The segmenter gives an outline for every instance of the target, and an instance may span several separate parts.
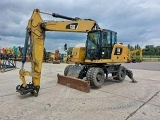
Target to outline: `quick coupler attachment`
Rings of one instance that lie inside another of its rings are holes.
[[[38,91],[39,93],[40,86],[33,86],[33,84],[27,84],[27,86],[25,87],[21,86],[23,85],[18,85],[16,88],[16,92],[18,92],[22,95],[26,95],[27,93],[31,93],[33,95],[37,97],[38,95]]]

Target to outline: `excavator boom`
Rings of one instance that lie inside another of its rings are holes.
[[[70,32],[81,32],[85,33],[92,30],[100,29],[96,21],[89,19],[72,18],[54,13],[50,14],[42,12],[41,13],[39,9],[35,9],[32,14],[27,26],[26,31],[26,35],[23,53],[22,60],[22,67],[19,72],[21,81],[22,81],[22,85],[18,85],[16,88],[17,92],[18,92],[23,95],[24,95],[30,92],[30,93],[35,95],[36,96],[37,96],[40,88],[40,82],[42,66],[43,58],[44,43],[45,37],[45,32],[47,31],[51,31]],[[24,69],[24,65],[26,60],[26,55],[28,51],[28,45],[30,48],[31,54],[30,52],[31,64],[32,68],[31,72],[27,71]],[[42,13],[46,14],[51,15],[54,17],[62,18],[63,19],[67,19],[67,21],[44,21],[41,16]],[[32,78],[32,83],[28,84],[27,83],[25,79],[25,76],[31,76]]]

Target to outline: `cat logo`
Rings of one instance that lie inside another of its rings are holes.
[[[78,23],[74,23],[66,25],[66,29],[69,29],[76,30],[78,26]]]
[[[70,29],[76,29],[76,26],[74,25],[70,25]]]

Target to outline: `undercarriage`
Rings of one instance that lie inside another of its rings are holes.
[[[79,90],[79,88],[80,87],[84,89],[89,89],[85,87],[87,86],[88,88],[88,83],[92,86],[96,88],[100,88],[108,77],[108,74],[111,74],[114,80],[121,82],[125,79],[126,75],[131,79],[133,83],[136,83],[138,81],[134,80],[132,71],[127,69],[123,66],[120,65],[122,64],[77,64],[75,65],[69,65],[65,68],[64,72],[64,76],[60,75],[58,75],[58,83],[75,89]],[[79,80],[84,83],[79,86],[80,84],[76,84],[76,81]],[[74,85],[74,87],[71,86],[72,82]],[[85,92],[87,91],[80,90],[81,91]]]

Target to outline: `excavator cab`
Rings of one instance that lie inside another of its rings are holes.
[[[102,30],[95,30],[88,32],[86,44],[86,54],[85,58],[88,59],[94,60],[105,59],[111,59],[111,55],[114,44],[117,43],[117,34],[116,32],[104,29]]]
[[[117,33],[113,31],[105,29],[101,29],[99,30],[95,30],[89,31],[87,35],[86,46],[84,47],[77,47],[73,48],[72,53],[72,60],[77,64],[73,65],[69,65],[65,67],[64,74],[65,76],[58,75],[58,83],[64,85],[68,86],[72,88],[77,89],[84,92],[89,92],[90,85],[95,87],[98,88],[102,86],[105,80],[107,80],[108,74],[111,74],[114,80],[121,82],[125,79],[126,75],[133,81],[131,82],[136,82],[133,77],[132,71],[119,64],[121,62],[125,62],[127,59],[126,49],[127,47],[125,45],[117,43]],[[80,78],[81,82],[79,84],[79,80]],[[118,64],[113,64],[113,63],[117,63]]]

